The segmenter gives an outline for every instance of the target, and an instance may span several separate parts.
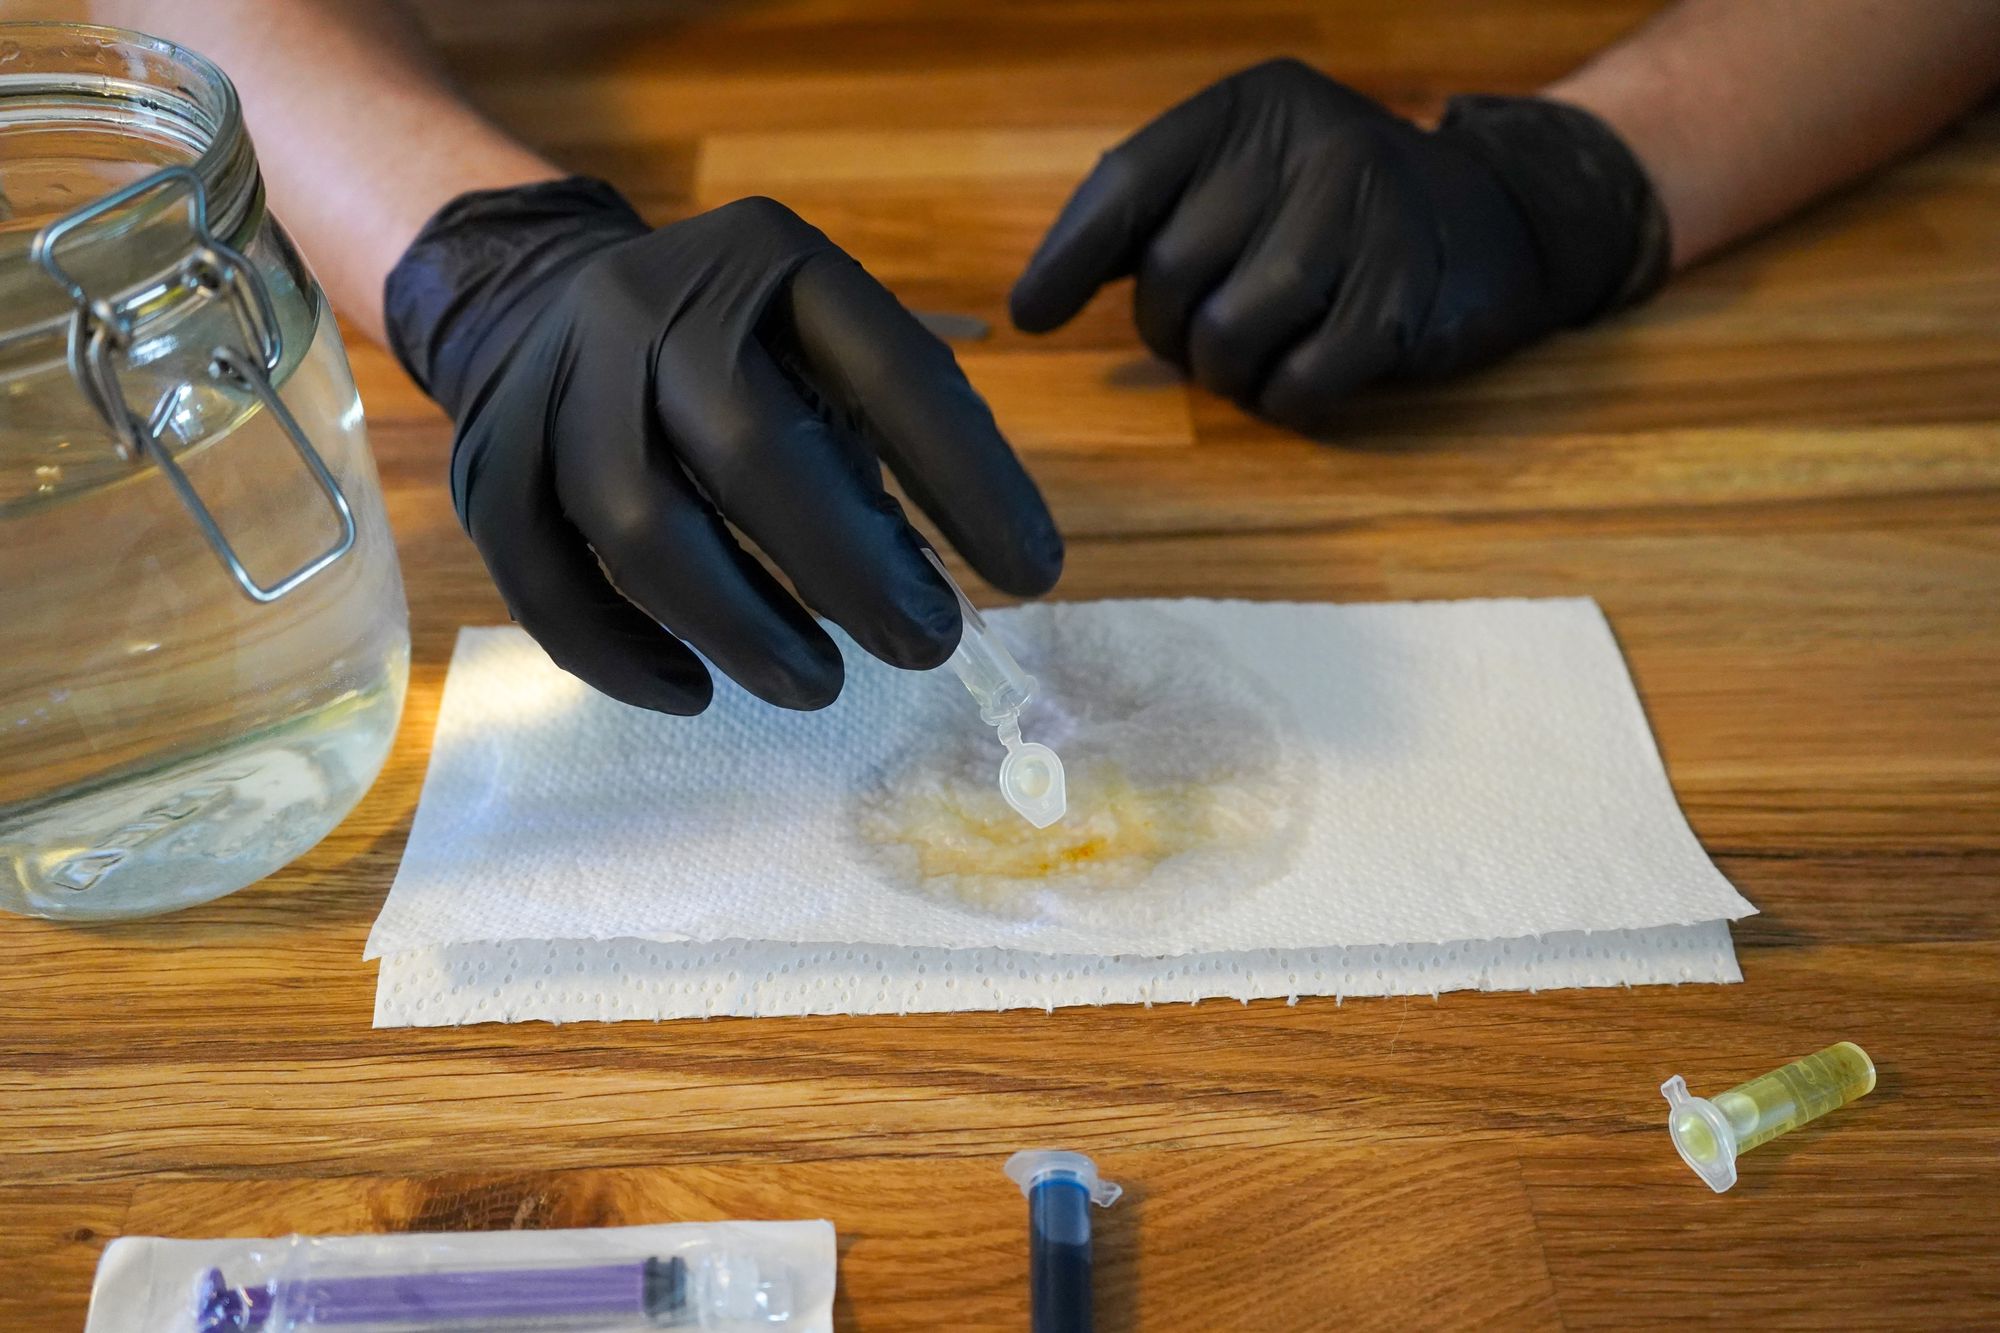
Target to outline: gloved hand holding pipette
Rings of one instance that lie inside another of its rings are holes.
[[[699,654],[763,700],[802,710],[829,704],[843,685],[842,656],[808,608],[834,622],[877,658],[914,670],[941,665],[959,638],[959,600],[923,557],[924,544],[880,482],[882,462],[985,580],[1017,596],[1047,592],[1061,571],[1062,543],[1039,494],[947,348],[834,242],[779,203],[754,198],[654,230],[606,183],[577,178],[467,194],[426,224],[388,280],[390,340],[411,372],[456,419],[451,488],[460,516],[515,617],[566,670],[627,703],[671,713],[701,712],[713,687]],[[738,543],[733,525],[792,580],[797,601]]]

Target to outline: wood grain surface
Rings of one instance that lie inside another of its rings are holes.
[[[1762,913],[1737,929],[1744,986],[964,1015],[371,1031],[374,972],[359,956],[410,826],[453,631],[503,614],[451,512],[442,476],[447,427],[377,348],[353,346],[409,585],[417,649],[408,712],[390,767],[357,813],[308,858],[263,885],[182,916],[105,929],[0,920],[0,1330],[78,1329],[96,1259],[108,1237],[587,1225],[738,1216],[826,1216],[842,1235],[840,1326],[858,1330],[1025,1328],[1024,1206],[998,1167],[1013,1148],[1055,1142],[1091,1151],[1131,1197],[1099,1218],[1100,1328],[1113,1330],[1652,1326],[1669,1319],[1775,1328],[2000,1326],[2000,422],[2000,117],[1985,113],[1918,157],[1676,283],[1649,307],[1447,387],[1368,393],[1335,448],[1295,440],[1177,382],[1143,357],[1119,289],[1044,341],[1006,328],[1004,291],[1078,172],[1120,134],[1212,78],[1272,53],[1296,53],[1417,112],[1453,89],[1529,90],[1644,16],[1643,0],[1040,0],[951,6],[899,0],[652,4],[641,0],[453,0],[426,6],[458,73],[490,113],[570,164],[616,178],[660,219],[759,191],[797,206],[915,305],[978,315],[996,330],[962,356],[1038,474],[1071,540],[1062,596],[1185,595],[1349,599],[1591,594],[1604,604],[1629,658],[1682,801],[1705,846]],[[1673,1156],[1656,1085],[1673,1071],[1712,1091],[1842,1037],[1866,1046],[1882,1071],[1873,1096],[1745,1159],[1739,1188],[1715,1198]]]

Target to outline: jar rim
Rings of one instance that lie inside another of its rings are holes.
[[[98,25],[27,20],[0,22],[0,136],[9,130],[7,110],[13,100],[30,109],[14,129],[51,124],[34,118],[37,107],[88,104],[94,131],[145,143],[144,128],[174,121],[178,140],[200,146],[184,165],[204,187],[211,232],[232,241],[254,231],[262,210],[261,181],[234,85],[214,63],[193,50],[141,32]],[[0,290],[17,311],[0,330],[0,348],[22,341],[64,336],[71,307],[67,296],[31,256],[36,229],[17,228],[0,240]],[[114,247],[153,226],[182,226],[188,210],[185,190],[154,191],[89,226],[89,238],[73,242],[79,248]],[[42,68],[9,70],[24,55],[41,58]],[[132,273],[131,288],[158,282],[160,274]],[[77,208],[88,207],[95,199],[78,199]]]

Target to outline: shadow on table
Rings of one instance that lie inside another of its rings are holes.
[[[1147,1192],[1144,1185],[1133,1181],[1120,1181],[1125,1191],[1118,1203],[1106,1210],[1092,1210],[1095,1327],[1098,1333],[1129,1333],[1138,1327],[1138,1297],[1141,1275],[1140,1230]]]

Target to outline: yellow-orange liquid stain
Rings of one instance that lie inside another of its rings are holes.
[[[1138,922],[1177,921],[1249,892],[1282,874],[1300,835],[1310,765],[1292,742],[1282,703],[1234,665],[1215,639],[1154,610],[1042,606],[1012,612],[1006,626],[1011,648],[1040,683],[1036,700],[1022,720],[1026,736],[1054,748],[1066,769],[1067,812],[1048,828],[1036,829],[1005,803],[996,784],[1003,749],[968,715],[963,694],[941,690],[912,731],[920,739],[888,761],[874,781],[856,795],[854,828],[862,854],[895,886],[973,910],[1043,924],[1117,932]]]
[[[1098,761],[1081,763],[1070,776],[1070,808],[1062,821],[1039,831],[1010,809],[991,785],[959,773],[895,793],[864,811],[860,830],[865,841],[912,869],[922,886],[982,907],[1004,908],[1024,894],[1057,890],[1089,895],[1112,895],[1141,884],[1167,861],[1192,853],[1214,854],[1246,849],[1273,838],[1274,816],[1258,797],[1231,783],[1136,787],[1116,765]]]

